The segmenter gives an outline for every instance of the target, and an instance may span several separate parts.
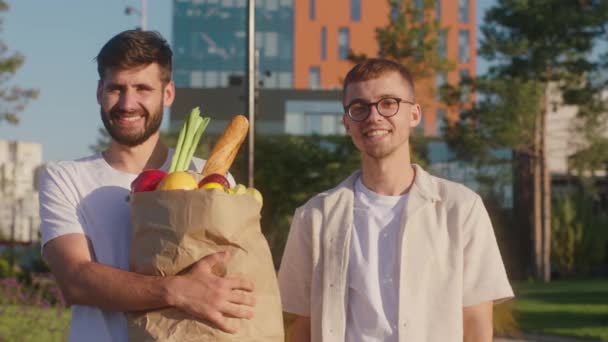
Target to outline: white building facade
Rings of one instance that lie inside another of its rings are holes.
[[[559,176],[566,176],[571,174],[568,162],[568,158],[589,145],[582,136],[577,132],[576,128],[580,123],[577,118],[578,110],[577,106],[568,105],[564,105],[559,92],[556,87],[550,87],[547,92],[549,110],[547,120],[547,148],[548,166],[552,175]],[[608,89],[602,93],[603,98],[608,99]],[[602,128],[608,138],[608,126]],[[605,170],[595,170],[598,175],[603,174]]]
[[[40,223],[37,184],[37,175],[42,163],[42,145],[37,143],[17,141],[0,140],[0,241],[6,242],[11,240],[21,243],[26,243],[38,240]]]

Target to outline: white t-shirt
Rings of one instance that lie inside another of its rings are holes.
[[[398,296],[399,282],[399,237],[401,217],[404,211],[408,195],[394,196],[380,195],[366,188],[359,177],[355,184],[354,211],[354,225],[352,233],[348,271],[348,300],[346,334],[346,341],[350,342],[383,341],[398,341],[397,317],[399,300]]]
[[[40,210],[42,241],[42,247],[49,241],[65,234],[78,233],[86,235],[90,240],[96,262],[128,271],[129,252],[131,241],[131,226],[129,204],[127,200],[131,183],[138,175],[120,171],[113,168],[106,162],[102,155],[98,154],[74,161],[65,161],[49,163],[40,177]],[[127,341],[127,322],[123,313],[104,311],[94,307],[73,305],[69,341]],[[201,170],[204,160],[194,158],[190,166],[190,170]],[[167,170],[174,151],[170,150],[168,157],[161,169]],[[234,179],[229,175],[229,182],[234,185]]]

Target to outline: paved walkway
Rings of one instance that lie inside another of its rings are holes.
[[[595,340],[573,338],[569,337],[544,336],[534,335],[527,335],[519,338],[500,338],[498,337],[494,339],[494,342],[591,342]],[[594,341],[599,341],[598,339]]]

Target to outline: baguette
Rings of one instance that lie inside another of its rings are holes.
[[[203,177],[215,173],[225,176],[230,168],[235,158],[240,147],[247,135],[249,123],[246,117],[242,115],[236,115],[230,122],[214,146],[201,172]]]

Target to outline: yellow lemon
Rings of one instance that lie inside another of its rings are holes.
[[[245,194],[247,191],[247,187],[242,184],[237,184],[233,189],[234,193],[237,194]]]
[[[198,188],[198,184],[194,178],[187,172],[181,171],[169,173],[157,186],[157,190],[190,190]]]

